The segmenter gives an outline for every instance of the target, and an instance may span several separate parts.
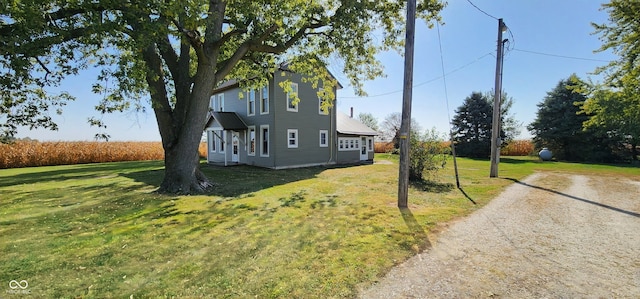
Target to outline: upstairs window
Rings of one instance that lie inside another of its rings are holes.
[[[296,102],[298,98],[298,84],[296,83],[291,83],[290,88],[291,86],[291,92],[290,90],[287,94],[287,111],[296,112],[298,111],[298,103],[296,103]]]
[[[216,107],[215,111],[222,112],[224,111],[224,94],[220,94],[217,96],[217,100]]]
[[[328,100],[327,100],[323,98],[324,94],[324,92],[323,88],[320,88],[318,94],[318,95],[319,115],[328,115],[329,107],[329,105]]]
[[[268,114],[269,112],[269,91],[268,86],[264,86],[266,87],[261,88],[260,97],[260,113],[263,114]]]
[[[247,111],[247,115],[251,116],[254,115],[255,115],[256,99],[256,93],[259,91],[255,90],[250,90],[248,93]]]

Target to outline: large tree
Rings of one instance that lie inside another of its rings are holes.
[[[597,69],[596,73],[605,75],[605,85],[588,85],[589,98],[582,107],[584,112],[593,114],[593,118],[584,123],[585,129],[600,130],[615,138],[619,138],[626,146],[630,146],[632,159],[637,159],[637,147],[640,142],[640,94],[640,22],[640,1],[614,0],[602,5],[604,10],[609,14],[609,22],[604,24],[593,24],[603,43],[599,51],[605,51],[610,50],[619,57],[603,67]]]
[[[510,142],[516,138],[520,133],[523,123],[517,120],[514,114],[510,113],[515,100],[504,91],[502,91],[501,98],[501,105],[500,109],[501,115],[501,129],[504,135],[501,135],[502,141],[502,146],[506,146]],[[484,94],[493,110],[493,104],[495,97],[495,92],[492,90]]]
[[[627,89],[617,90],[608,89],[601,86],[590,84],[587,89],[589,91],[587,100],[580,103],[581,112],[592,116],[582,124],[585,131],[596,132],[602,136],[607,136],[613,147],[621,158],[628,159],[637,160],[638,153],[637,148],[640,144],[640,97],[636,94],[630,94]]]
[[[382,138],[387,141],[392,141],[395,149],[398,149],[400,145],[399,144],[400,131],[402,120],[402,114],[399,112],[395,112],[388,115],[384,120],[381,125],[382,134]],[[416,120],[412,118],[411,121],[411,132],[421,132],[422,130],[421,126]]]
[[[335,84],[324,69],[326,60],[337,57],[343,60],[344,72],[357,91],[362,92],[361,81],[382,75],[382,67],[374,55],[383,49],[399,49],[403,45],[404,15],[405,1],[303,0],[257,1],[253,0],[211,1],[184,0],[168,1],[152,0],[130,1],[117,0],[113,1],[24,0],[3,2],[0,17],[0,121],[4,135],[15,135],[18,126],[57,128],[49,115],[53,111],[60,113],[60,106],[73,97],[66,93],[54,95],[47,93],[47,87],[58,85],[62,79],[90,67],[99,67],[102,71],[93,89],[104,97],[95,107],[103,113],[143,107],[143,101],[149,100],[156,117],[165,153],[165,175],[159,191],[181,193],[199,192],[211,185],[198,169],[197,149],[205,122],[208,101],[213,89],[223,80],[240,79],[245,87],[263,84],[279,63],[286,62],[291,70],[304,74],[315,84],[322,80],[325,86]],[[435,20],[444,4],[437,0],[422,0],[418,5],[418,16],[428,20]],[[100,121],[93,119],[94,124],[102,125]]]
[[[368,127],[375,131],[379,131],[378,120],[370,113],[359,113],[358,118],[358,120],[364,124]]]
[[[481,158],[489,157],[491,149],[491,140],[493,112],[493,108],[486,97],[481,92],[474,92],[466,98],[461,106],[456,109],[454,117],[452,120],[453,132],[453,140],[456,147],[456,155]]]
[[[554,89],[548,92],[543,101],[539,103],[536,118],[527,128],[533,135],[533,142],[537,148],[547,147],[552,151],[555,157],[562,160],[579,161],[589,160],[594,161],[605,161],[611,158],[608,138],[591,130],[583,130],[583,123],[589,120],[591,116],[580,111],[579,103],[583,103],[586,99],[586,95],[580,89],[585,83],[574,74],[558,83]]]
[[[598,51],[605,51],[610,50],[620,58],[613,60],[608,65],[598,69],[596,73],[604,73],[606,76],[607,84],[614,87],[628,89],[636,94],[640,93],[640,21],[640,1],[636,0],[613,0],[602,5],[603,9],[609,13],[609,22],[604,24],[598,24],[592,23],[600,39],[603,43],[601,47]]]

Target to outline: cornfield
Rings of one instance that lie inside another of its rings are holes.
[[[527,156],[533,154],[534,150],[534,146],[531,140],[515,140],[510,142],[507,146],[502,148],[500,154],[506,156]]]
[[[507,146],[501,149],[501,155],[506,156],[525,156],[533,154],[534,150],[534,146],[531,140],[515,140],[510,142]],[[393,151],[393,142],[376,142],[374,147],[375,153],[387,153]],[[444,141],[443,146],[447,147],[451,146],[449,141]]]
[[[164,158],[164,151],[160,142],[48,142],[26,141],[18,141],[11,144],[0,144],[0,169],[9,168],[77,164],[111,162],[149,160],[160,160]],[[206,144],[200,143],[199,153],[201,157],[206,157]]]

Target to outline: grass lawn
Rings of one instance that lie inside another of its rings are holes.
[[[438,230],[438,225],[476,210],[508,185],[536,171],[553,171],[612,174],[639,178],[639,168],[550,162],[542,163],[532,158],[502,158],[499,179],[488,179],[489,162],[485,160],[458,159],[463,192],[456,188],[451,159],[439,174],[438,182],[411,187],[409,201],[410,209],[402,211],[397,208],[397,157],[383,154],[376,157],[377,164],[335,168],[320,167],[277,171],[244,166],[222,168],[203,165],[204,172],[216,183],[216,190],[210,194],[197,196],[167,196],[153,193],[163,177],[162,162],[154,161],[93,164],[0,170],[0,286],[0,297],[24,297],[27,292],[34,298],[94,298],[157,297],[268,298],[272,297],[301,298],[353,297],[359,289],[372,283],[392,267],[430,246],[427,236]],[[12,280],[29,282],[27,289],[9,288]]]

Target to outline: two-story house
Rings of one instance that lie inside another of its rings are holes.
[[[323,165],[373,162],[374,154],[373,138],[377,133],[360,122],[342,113],[336,112],[335,105],[328,109],[323,109],[322,100],[318,96],[321,86],[314,89],[311,83],[303,82],[301,75],[289,72],[276,72],[267,85],[257,90],[243,91],[236,82],[227,82],[215,90],[210,100],[210,115],[206,126],[208,153],[207,158],[209,162],[221,165],[245,164],[277,169]],[[291,90],[288,94],[279,84],[287,80],[291,82]],[[293,93],[297,93],[298,102],[291,100],[297,97]],[[340,86],[339,84],[334,90],[334,95]]]

